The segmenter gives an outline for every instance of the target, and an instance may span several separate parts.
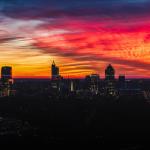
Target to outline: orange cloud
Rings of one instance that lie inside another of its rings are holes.
[[[50,77],[50,63],[54,58],[58,66],[60,66],[60,71],[63,76],[82,77],[87,74],[94,73],[98,73],[102,76],[104,76],[104,70],[108,63],[112,63],[116,69],[117,75],[121,73],[126,74],[129,78],[130,76],[149,77],[150,75],[149,69],[150,61],[150,21],[141,22],[138,20],[135,22],[129,19],[129,23],[122,20],[102,19],[91,19],[68,18],[60,19],[52,23],[48,22],[44,23],[39,21],[31,21],[29,27],[26,22],[17,21],[18,28],[15,27],[15,33],[9,29],[9,33],[11,38],[5,38],[1,39],[0,54],[0,65],[12,65],[14,69],[14,77]],[[19,36],[21,34],[21,38],[14,38]],[[12,20],[15,22],[17,20]]]

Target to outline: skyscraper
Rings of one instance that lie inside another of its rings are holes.
[[[112,96],[110,97],[114,96],[113,97],[117,95],[116,87],[115,78],[115,70],[110,63],[105,70],[105,92],[106,96],[109,96],[107,97]]]
[[[62,88],[62,84],[64,84],[62,82],[63,78],[59,73],[59,67],[56,66],[54,60],[51,66],[51,77],[52,81],[51,82],[51,86],[52,90],[56,92],[57,94],[58,90],[60,92]]]
[[[100,77],[98,74],[92,74],[87,76],[86,76],[85,80],[86,84],[86,87],[93,93],[97,94],[99,89],[99,85]]]
[[[105,80],[109,80],[110,81],[115,79],[115,70],[110,63],[105,70]]]
[[[119,84],[119,88],[125,88],[125,75],[119,75],[118,84]]]
[[[12,67],[8,66],[3,66],[1,70],[1,83],[2,81],[0,95],[1,97],[10,96],[12,93],[13,80],[12,77]]]
[[[8,66],[3,66],[1,70],[1,79],[3,84],[9,83],[10,82],[11,84],[12,80],[12,67]]]
[[[51,74],[52,80],[54,80],[58,78],[59,78],[59,67],[56,66],[54,60],[51,67]]]

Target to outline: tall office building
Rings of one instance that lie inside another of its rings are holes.
[[[115,70],[110,63],[105,70],[105,92],[106,96],[109,96],[107,97],[112,96],[114,96],[112,97],[116,96],[117,92],[116,89],[115,74]]]
[[[12,67],[8,66],[3,66],[1,70],[1,80],[3,84],[5,84],[8,83],[6,84],[10,83],[11,85],[12,81]]]
[[[59,74],[59,66],[58,68],[53,60],[53,62],[51,66],[51,87],[55,94],[56,93],[61,91],[63,86],[63,82],[61,81],[63,81],[63,77]]]
[[[87,76],[86,76],[85,80],[86,84],[86,87],[93,93],[97,94],[99,89],[99,85],[100,77],[98,74],[92,74]]]
[[[59,74],[59,67],[56,66],[54,60],[51,67],[51,74],[52,80],[58,79],[60,75]]]
[[[9,96],[13,94],[12,88],[13,84],[12,73],[12,67],[8,66],[3,66],[1,69],[1,84],[0,97],[2,97]]]
[[[105,70],[105,80],[107,80],[111,81],[115,79],[115,70],[110,63]]]
[[[125,75],[119,75],[118,84],[119,84],[119,88],[125,88]]]

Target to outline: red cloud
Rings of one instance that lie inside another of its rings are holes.
[[[100,22],[102,21],[93,21],[87,20],[83,21],[79,20],[72,20],[68,21],[68,19],[63,22],[56,23],[54,26],[48,25],[47,24],[45,28],[51,31],[63,28],[63,30],[69,31],[66,33],[62,33],[55,35],[48,36],[42,37],[37,37],[33,40],[35,41],[34,46],[42,49],[44,53],[48,53],[59,56],[63,57],[66,59],[70,58],[75,61],[79,60],[84,62],[85,61],[90,63],[95,60],[98,62],[103,61],[107,63],[111,63],[123,65],[134,68],[140,68],[144,70],[149,70],[150,61],[147,57],[150,53],[149,49],[147,50],[142,50],[143,47],[149,48],[150,44],[149,40],[150,28],[149,29],[150,24],[122,24],[118,21],[115,25],[114,22],[108,21]],[[93,68],[95,70],[96,72],[98,68]],[[145,39],[146,43],[143,43]]]

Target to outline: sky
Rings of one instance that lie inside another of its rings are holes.
[[[5,66],[13,66],[13,77],[28,78],[50,78],[51,66],[53,59],[60,68],[61,75],[65,77],[83,77],[86,75],[95,73],[100,74],[101,77],[104,77],[104,71],[108,64],[112,64],[116,71],[116,77],[120,74],[124,74],[128,77],[145,78],[150,78],[150,0],[70,0],[0,0],[0,67]]]

